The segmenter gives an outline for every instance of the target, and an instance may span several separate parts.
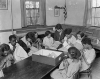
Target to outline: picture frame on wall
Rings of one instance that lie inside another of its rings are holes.
[[[60,15],[60,9],[58,8],[54,8],[54,15],[55,17],[59,17]]]
[[[0,0],[0,10],[7,10],[8,8],[8,0]]]

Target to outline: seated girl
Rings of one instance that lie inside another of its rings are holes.
[[[83,48],[82,41],[81,43],[82,39],[86,36],[85,35],[83,32],[79,31],[78,31],[76,35],[76,43],[74,45],[77,49],[82,50]]]
[[[36,41],[35,34],[32,32],[27,33],[19,42],[18,40],[18,42],[28,54],[30,56],[34,53],[38,51],[38,49],[35,43]]]
[[[42,47],[42,41],[39,37],[38,39],[38,33],[37,32],[33,32],[33,33],[35,37],[35,41],[33,45],[34,46],[39,49],[43,48]]]
[[[32,43],[31,44],[32,39],[35,39],[34,36],[33,32],[28,32],[27,34],[18,41],[18,43],[28,54],[30,52],[30,48]]]
[[[76,48],[74,47],[70,47],[68,50],[68,54],[69,58],[63,60],[60,65],[59,67],[60,68],[55,70],[50,74],[52,75],[50,75],[52,79],[73,79],[73,76],[76,75],[74,74],[78,72],[81,66],[81,61],[79,59],[80,55],[80,51]]]
[[[38,33],[37,32],[33,32],[33,36],[30,40],[30,46],[31,44],[30,48],[30,52],[27,54],[30,56],[38,51],[38,50],[42,49],[42,41],[39,37],[38,39]]]
[[[13,57],[12,53],[8,44],[1,44],[0,49],[1,56],[4,60],[5,61],[6,59],[5,67],[9,67],[13,62],[11,61],[14,61],[14,57]],[[1,62],[3,63],[2,60]]]
[[[63,40],[63,44],[61,48],[58,49],[65,52],[67,52],[69,47],[74,46],[75,42],[76,44],[76,39],[74,35],[70,34],[72,33],[72,29],[71,28],[67,28],[66,30],[65,28],[64,35],[65,36]]]
[[[45,34],[45,36],[43,40],[43,46],[44,44],[45,48],[50,49],[56,49],[56,46],[54,45],[54,41],[52,37],[51,36],[51,32],[50,31],[46,31]]]
[[[4,75],[2,70],[3,68],[11,66],[12,62],[13,64],[14,59],[12,53],[11,55],[11,51],[9,45],[5,44],[2,44],[0,47],[0,77],[3,77]]]
[[[17,43],[16,42],[16,36],[14,35],[10,35],[9,38],[10,43],[9,44],[11,50],[12,50],[15,61],[15,63],[20,61],[28,57],[28,55],[24,49]]]
[[[95,58],[96,56],[95,50],[93,48],[91,43],[91,39],[86,37],[82,39],[83,48],[84,48],[82,52],[82,57],[81,62],[82,60],[82,66],[80,71],[83,71],[88,69]]]

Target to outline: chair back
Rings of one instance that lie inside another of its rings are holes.
[[[78,71],[74,74],[73,79],[79,79],[79,71]]]

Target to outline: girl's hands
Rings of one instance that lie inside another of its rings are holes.
[[[63,59],[63,65],[66,72],[67,74],[68,66],[68,62],[66,58],[64,61]]]
[[[13,58],[12,54],[9,54],[6,58],[6,60],[12,60]]]
[[[63,61],[63,65],[65,68],[67,64],[68,66],[68,62],[67,59],[64,59]]]

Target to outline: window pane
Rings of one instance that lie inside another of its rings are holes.
[[[33,10],[35,9],[31,10],[31,17],[34,17],[35,15],[35,10]]]
[[[93,0],[92,5],[94,7],[100,7],[100,0]]]
[[[31,2],[27,1],[25,3],[26,8],[29,8],[30,7],[30,3]]]
[[[39,1],[29,0],[27,1],[25,1],[26,13],[26,24],[29,25],[36,25],[38,21],[39,15],[39,9],[40,5],[39,7]]]
[[[39,8],[39,2],[36,2],[36,8]]]
[[[27,25],[31,25],[31,19],[29,18],[26,19]]]
[[[34,8],[34,5],[32,1],[30,1],[30,8]]]
[[[26,10],[26,17],[30,17],[31,15],[30,10]]]

